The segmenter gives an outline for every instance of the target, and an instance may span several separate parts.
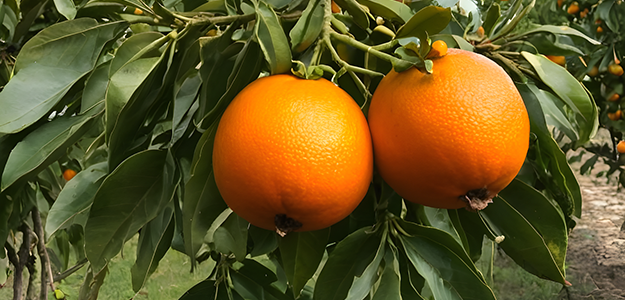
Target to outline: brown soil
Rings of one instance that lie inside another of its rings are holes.
[[[617,189],[617,177],[611,177],[609,181],[604,177],[597,178],[595,174],[608,168],[599,161],[590,175],[583,175],[576,174],[581,187],[583,200],[582,218],[578,221],[569,238],[569,244],[567,258],[567,278],[573,285],[562,290],[558,299],[582,300],[619,299],[625,300],[625,230],[623,232],[625,212],[625,192],[623,188]],[[580,163],[573,164],[574,169],[579,170]],[[585,155],[583,162],[591,155]]]

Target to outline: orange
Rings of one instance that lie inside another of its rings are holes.
[[[621,154],[625,153],[625,141],[619,141],[619,143],[617,145],[617,152]]]
[[[621,119],[622,115],[622,111],[620,110],[615,111],[617,112],[611,113],[607,113],[608,118],[613,121],[617,121]]]
[[[138,8],[135,8],[133,12],[133,14],[138,15],[142,15],[143,13],[144,12],[140,9]]]
[[[477,30],[476,32],[479,37],[483,37],[485,35],[485,31],[483,27],[481,25]]]
[[[481,55],[463,50],[449,49],[447,55],[433,60],[433,74],[424,74],[414,67],[400,73],[392,71],[380,82],[372,98],[368,116],[374,147],[374,157],[377,169],[385,181],[404,199],[428,206],[451,209],[465,207],[471,210],[484,209],[494,196],[511,182],[523,164],[529,144],[530,125],[528,115],[523,101],[513,82],[504,70],[492,61]]]
[[[612,74],[618,76],[619,76],[623,75],[624,71],[622,67],[620,65],[616,64],[613,63],[608,66],[608,71]]]
[[[598,33],[602,33],[603,31],[603,29],[600,25],[598,28],[597,26],[596,32]]]
[[[569,14],[574,14],[578,13],[580,9],[579,6],[578,2],[574,2],[568,7],[567,12]]]
[[[589,12],[589,10],[590,9],[586,8],[581,12],[580,13],[580,18],[585,18]]]
[[[71,169],[66,169],[63,173],[63,178],[67,181],[71,180],[77,173],[77,172]]]
[[[560,56],[546,55],[547,58],[557,64],[562,65],[560,66],[565,66],[566,62],[566,60],[564,56]]]
[[[557,0],[557,5],[560,9],[561,8],[564,2],[564,0]]]
[[[365,196],[372,178],[373,168],[373,154],[371,138],[366,119],[356,102],[343,90],[325,79],[305,80],[289,75],[276,75],[257,79],[239,93],[225,111],[219,123],[214,142],[213,159],[214,176],[221,195],[231,209],[253,225],[270,230],[276,230],[283,235],[291,231],[309,231],[329,227],[349,215]]]
[[[431,46],[430,52],[427,54],[426,58],[430,59],[433,58],[445,56],[447,53],[448,48],[447,43],[441,40],[436,40],[438,41],[433,42]]]
[[[608,101],[610,101],[614,102],[619,100],[620,99],[620,95],[615,93],[616,94],[611,95],[608,99]]]

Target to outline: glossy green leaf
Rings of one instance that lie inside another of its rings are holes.
[[[397,250],[391,245],[387,245],[384,257],[384,269],[382,270],[378,284],[378,288],[373,295],[372,300],[401,300],[402,298],[400,291],[400,271],[399,262],[397,258]]]
[[[451,9],[447,8],[443,8],[436,6],[427,6],[416,13],[402,26],[398,30],[395,36],[395,39],[412,36],[417,37],[423,42],[426,41],[427,36],[430,36],[437,33],[446,28],[452,17]]]
[[[197,98],[202,82],[198,72],[194,72],[183,82],[180,88],[174,97],[173,106],[174,106],[172,124],[173,134],[171,142],[172,145],[178,141],[181,138],[191,122],[198,105],[195,101]]]
[[[81,106],[81,114],[98,103],[105,100],[106,91],[108,86],[109,80],[108,74],[110,63],[105,63],[96,68],[92,72],[87,79],[85,83],[85,87],[82,93]]]
[[[86,114],[71,117],[67,116],[59,117],[43,125],[29,134],[20,142],[15,147],[11,152],[2,175],[2,191],[6,190],[10,185],[23,178],[37,174],[51,163],[57,160],[65,153],[67,148],[73,144],[85,134],[91,127],[95,118],[103,111],[103,105],[101,104],[89,110]]]
[[[297,53],[302,52],[307,49],[311,44],[317,40],[326,21],[325,16],[325,5],[320,5],[327,2],[324,0],[310,0],[306,8],[302,13],[302,15],[291,30],[289,34],[291,39],[292,48],[293,52]]]
[[[402,2],[398,2],[393,0],[358,0],[359,3],[369,8],[369,9],[373,15],[378,15],[393,21],[396,21],[402,23],[408,22],[408,21],[413,15],[410,7]]]
[[[184,293],[178,300],[189,300],[222,299],[228,299],[224,297],[228,297],[225,293],[225,287],[221,286],[218,287],[217,281],[211,280],[204,280],[195,285]],[[221,293],[221,297],[218,296],[218,288]]]
[[[531,64],[543,82],[553,90],[567,105],[567,107],[579,115],[576,119],[580,138],[577,142],[578,145],[584,144],[594,136],[598,127],[598,114],[597,107],[584,88],[567,70],[552,62],[544,56],[532,54],[528,52],[522,52],[523,57]]]
[[[496,28],[495,27],[496,31],[492,37],[490,37],[491,40],[495,40],[507,35],[517,28],[518,25],[532,10],[535,4],[535,0],[533,0],[525,7],[522,6],[523,1],[517,1],[513,2],[514,6],[510,7],[505,17],[501,19]]]
[[[142,9],[143,11],[153,13],[151,7],[147,5],[144,1],[140,0],[96,0],[99,2],[111,2],[123,4],[125,6],[136,7]]]
[[[326,229],[307,232],[293,232],[288,234],[284,237],[279,239],[279,248],[283,266],[289,282],[292,287],[295,298],[297,298],[308,281],[313,275],[317,269],[323,257],[330,232],[329,228]]]
[[[174,231],[174,212],[173,203],[170,203],[158,216],[146,224],[141,230],[137,247],[136,261],[131,268],[132,284],[133,289],[136,293],[143,287],[151,274],[153,274],[157,267],[159,262],[167,252],[172,242]]]
[[[502,235],[506,238],[499,244],[512,259],[529,272],[543,278],[549,279],[560,283],[565,284],[564,267],[568,235],[566,226],[562,214],[554,204],[538,191],[524,183],[515,179],[508,187],[501,192],[487,208],[480,212],[491,229],[498,236]]]
[[[254,31],[258,41],[270,68],[271,74],[277,74],[288,73],[291,68],[291,63],[292,57],[288,41],[280,22],[280,20],[272,8],[262,1],[254,1],[257,17]]]
[[[462,242],[459,234],[454,226],[450,217],[450,213],[447,209],[443,209],[435,208],[424,206],[420,206],[422,210],[422,218],[427,225],[437,228],[446,232],[455,239],[458,243],[462,245]]]
[[[410,236],[400,236],[402,247],[410,261],[420,274],[424,277],[436,299],[495,299],[493,292],[488,286],[479,272],[460,244],[446,232],[437,229],[399,220],[398,223]]]
[[[373,259],[362,273],[360,276],[356,276],[350,289],[347,296],[346,300],[363,300],[369,294],[372,289],[372,287],[378,279],[380,275],[378,273],[387,248],[387,240],[381,240],[379,244],[378,248]]]
[[[355,0],[336,0],[335,2],[345,11],[347,11],[352,18],[354,23],[358,26],[363,29],[368,29],[370,24],[370,20],[372,17],[370,13],[360,4]]]
[[[78,295],[78,299],[82,299],[93,300],[97,299],[100,289],[104,283],[105,278],[109,267],[105,267],[101,272],[94,275],[94,272],[89,264],[83,283],[80,288]]]
[[[213,237],[213,241],[216,251],[226,254],[233,254],[238,261],[243,261],[247,254],[247,239],[248,235],[247,228],[250,224],[235,213],[231,213],[222,225],[215,230]]]
[[[45,230],[47,236],[49,237],[55,234],[59,230],[67,228],[73,224],[78,224],[84,226],[94,197],[104,178],[108,173],[108,165],[105,161],[91,166],[80,172],[66,184],[51,207],[46,219]]]
[[[196,147],[189,181],[185,185],[183,212],[183,233],[185,245],[185,250],[194,264],[195,256],[199,250],[204,240],[204,237],[216,218],[228,207],[221,197],[216,185],[212,169],[212,153],[214,137],[217,128],[216,123],[204,132]]]
[[[77,11],[75,4],[72,0],[54,0],[54,3],[58,11],[69,20],[73,20],[76,15]]]
[[[276,232],[268,230],[262,229],[251,224],[248,231],[249,233],[249,237],[253,240],[254,245],[252,250],[250,254],[252,258],[260,255],[267,254],[277,249],[278,245],[278,237]]]
[[[483,23],[482,26],[485,32],[486,36],[489,36],[494,26],[499,19],[501,15],[501,8],[499,4],[495,2],[494,2],[488,10],[487,10],[485,18]]]
[[[243,262],[244,266],[235,272],[230,272],[234,289],[243,299],[283,300],[290,299],[270,284],[277,280],[276,275],[270,270],[261,264],[253,260],[248,259]]]
[[[566,112],[560,109],[565,105],[558,97],[549,92],[537,88],[533,88],[532,90],[540,102],[545,118],[547,125],[554,126],[565,134],[573,141],[579,140],[579,136],[575,128],[568,119],[565,114]]]
[[[604,20],[609,29],[615,32],[619,32],[620,27],[618,21],[618,17],[616,17],[616,9],[612,9],[616,2],[617,1],[612,0],[608,0],[606,1],[602,1],[597,7],[596,11],[598,19]]]
[[[111,77],[121,69],[124,65],[141,58],[146,58],[159,57],[161,54],[160,48],[166,40],[162,33],[151,31],[149,32],[145,32],[132,35],[121,44],[115,53],[115,57],[111,60],[109,72],[109,77]]]
[[[50,109],[56,105],[77,81],[92,70],[104,45],[125,29],[127,24],[123,22],[113,22],[100,25],[93,19],[79,19],[55,24],[43,30],[25,44],[18,55],[15,67],[16,74],[0,93],[0,125],[0,132],[9,133],[17,132],[32,124],[49,113]]]
[[[400,274],[401,281],[400,285],[400,289],[403,300],[404,299],[426,300],[421,294],[420,292],[423,288],[425,284],[425,279],[421,276],[410,262],[404,251],[399,251],[398,260],[399,258]]]
[[[313,299],[318,300],[343,300],[347,295],[351,287],[355,276],[361,276],[366,268],[373,260],[377,252],[380,242],[380,237],[374,233],[368,233],[372,227],[366,227],[355,231],[339,242],[330,254],[328,259],[317,280]]]
[[[522,33],[525,36],[527,36],[538,33],[549,33],[557,35],[565,35],[578,37],[583,39],[587,41],[593,45],[600,45],[600,42],[591,38],[579,31],[573,28],[566,26],[546,25],[542,25],[537,28]]]
[[[119,165],[104,181],[95,196],[85,229],[85,251],[95,273],[100,272],[107,264],[109,260],[121,250],[125,241],[135,235],[138,230],[158,215],[173,198],[176,184],[181,179],[171,156],[167,151],[147,150],[132,156]]]

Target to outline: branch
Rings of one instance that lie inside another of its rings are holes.
[[[45,235],[40,216],[38,209],[36,207],[32,209],[31,214],[36,235],[38,236],[37,245],[38,252],[41,262],[41,282],[39,299],[48,299],[48,292],[47,285],[49,284],[52,291],[55,290],[52,273],[50,260],[45,244]]]
[[[13,300],[23,300],[23,271],[29,258],[30,258],[32,238],[32,230],[24,223],[22,223],[19,229],[23,235],[22,239],[22,243],[16,254],[14,250],[10,255],[10,259],[13,264],[15,269],[13,285]],[[6,249],[14,249],[10,245],[5,244]]]
[[[86,258],[84,258],[78,262],[73,266],[68,269],[62,273],[58,274],[57,275],[53,277],[53,282],[58,282],[62,280],[71,275],[82,268],[88,261]]]

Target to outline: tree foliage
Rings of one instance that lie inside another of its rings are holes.
[[[565,260],[568,233],[581,215],[581,191],[563,151],[586,144],[602,122],[620,133],[620,122],[606,122],[604,101],[597,99],[596,86],[580,84],[585,70],[570,62],[569,72],[543,55],[567,55],[570,61],[581,55],[603,69],[619,45],[620,7],[611,0],[592,6],[592,14],[604,21],[605,36],[593,35],[594,22],[553,13],[556,3],[518,0],[509,2],[489,1],[474,7],[461,7],[455,0],[402,2],[390,0],[336,0],[341,11],[333,12],[330,0],[177,0],[145,1],[139,0],[41,1],[6,1],[1,5],[0,106],[0,239],[6,242],[0,258],[6,257],[15,268],[25,268],[32,236],[47,243],[39,251],[42,260],[52,256],[50,272],[41,272],[43,298],[60,278],[87,263],[87,274],[78,299],[96,299],[110,260],[119,254],[125,242],[138,234],[137,259],[128,279],[138,293],[168,250],[186,253],[194,266],[211,259],[217,263],[211,275],[184,294],[182,299],[496,299],[489,282],[492,270],[479,270],[475,263],[479,259],[492,259],[492,253],[482,253],[483,242],[496,243],[523,268],[539,277],[566,285]],[[239,91],[260,76],[290,72],[305,78],[327,77],[350,94],[366,113],[371,96],[381,78],[392,68],[399,71],[414,67],[428,73],[433,65],[425,58],[434,40],[444,40],[450,46],[480,53],[500,64],[512,77],[526,104],[531,120],[531,144],[524,166],[514,181],[482,212],[430,208],[404,201],[376,175],[364,200],[350,216],[330,228],[313,232],[291,233],[285,237],[249,224],[226,206],[217,189],[212,171],[212,145],[219,116]],[[622,82],[607,75],[591,82],[622,91]],[[67,183],[61,176],[66,168],[79,173]],[[69,261],[69,250],[78,253],[75,261]],[[15,284],[17,300],[22,288]],[[35,221],[42,216],[45,226]]]

